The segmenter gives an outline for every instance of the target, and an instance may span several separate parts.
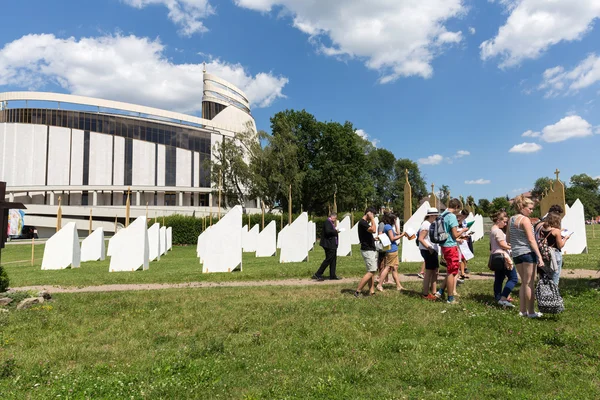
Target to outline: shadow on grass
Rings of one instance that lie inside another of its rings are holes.
[[[585,294],[593,290],[600,290],[600,273],[599,277],[595,278],[583,278],[561,279],[560,281],[559,288],[562,296],[568,295],[570,296],[577,297]]]

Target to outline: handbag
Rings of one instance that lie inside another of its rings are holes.
[[[505,269],[511,269],[511,264],[504,253],[491,253],[488,262],[488,268],[493,271],[501,271]]]
[[[536,286],[536,296],[540,312],[551,314],[558,314],[564,311],[564,303],[559,291],[558,286],[552,281],[548,275],[543,274],[540,278]]]

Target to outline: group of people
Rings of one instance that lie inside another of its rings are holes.
[[[387,282],[389,272],[398,291],[403,289],[398,274],[399,259],[397,241],[405,236],[416,240],[423,260],[420,276],[423,280],[422,295],[424,299],[435,301],[443,299],[446,292],[446,303],[455,304],[456,284],[466,278],[467,261],[460,247],[470,241],[469,229],[465,220],[468,215],[459,199],[451,199],[446,210],[441,213],[435,208],[429,209],[416,235],[412,238],[405,232],[400,232],[396,216],[391,213],[384,213],[378,225],[375,218],[377,211],[373,208],[368,208],[358,223],[358,234],[361,253],[367,269],[355,292],[356,297],[361,295],[364,287],[368,285],[370,295],[374,295],[376,289],[382,291],[382,284]],[[492,216],[493,225],[490,234],[490,255],[489,266],[495,273],[494,286],[494,297],[500,306],[514,308],[511,294],[520,277],[522,283],[519,292],[520,315],[531,318],[541,317],[541,313],[535,311],[535,283],[537,271],[550,277],[558,285],[562,264],[561,250],[568,239],[561,233],[561,216],[564,211],[560,206],[552,206],[548,214],[534,226],[529,217],[534,207],[532,200],[520,195],[514,201],[513,205],[517,214],[509,219],[506,211],[500,211]],[[317,272],[313,275],[313,279],[322,280],[325,269],[330,267],[330,279],[340,279],[336,274],[336,254],[338,235],[335,223],[337,215],[332,213],[324,225],[320,244],[325,250],[326,257]],[[430,226],[439,218],[448,237],[438,245],[430,240]],[[439,253],[447,269],[446,279],[437,287],[440,262]],[[541,255],[538,244],[543,237],[544,251],[552,253],[551,261]],[[383,235],[388,237],[389,243],[385,248],[379,239]],[[554,263],[551,269],[548,262]]]

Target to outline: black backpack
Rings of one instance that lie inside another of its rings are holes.
[[[449,236],[445,229],[444,222],[444,217],[450,213],[448,212],[444,212],[436,218],[434,222],[430,225],[429,232],[429,238],[432,243],[437,244],[444,244],[447,240]]]

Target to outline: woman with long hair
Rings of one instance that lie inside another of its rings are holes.
[[[518,195],[514,200],[513,205],[518,214],[510,218],[507,236],[507,240],[511,247],[513,260],[521,280],[521,286],[519,292],[520,306],[520,315],[535,319],[543,315],[539,312],[535,312],[534,308],[535,300],[535,289],[536,267],[543,267],[544,265],[535,239],[533,226],[529,217],[533,211],[534,205],[532,200],[522,195]]]
[[[545,237],[549,248],[554,254],[557,269],[555,270],[549,267],[550,262],[546,262],[544,270],[550,277],[558,286],[563,263],[562,256],[562,249],[566,243],[570,236],[563,238],[561,230],[561,218],[560,214],[553,212],[549,212],[543,222],[538,228],[540,230],[537,237]]]
[[[385,224],[384,232],[389,238],[391,242],[390,249],[386,252],[383,264],[383,268],[377,288],[379,291],[383,291],[381,278],[386,276],[391,269],[394,281],[395,281],[397,290],[399,291],[403,289],[399,279],[398,270],[399,263],[398,254],[398,246],[395,242],[405,235],[396,233],[395,228],[396,216],[390,212],[382,218]]]
[[[499,305],[506,307],[514,308],[514,306],[511,302],[510,294],[518,282],[517,273],[510,257],[511,246],[507,243],[505,230],[507,225],[508,219],[506,211],[499,211],[491,218],[494,223],[491,229],[490,236],[491,266],[495,273],[494,288],[494,296]],[[502,287],[505,279],[507,279],[506,284]]]
[[[422,290],[422,298],[433,301],[438,300],[435,296],[439,265],[438,246],[430,242],[429,237],[429,231],[431,224],[439,214],[437,208],[429,208],[423,222],[418,231],[418,245],[425,264],[425,272]]]

